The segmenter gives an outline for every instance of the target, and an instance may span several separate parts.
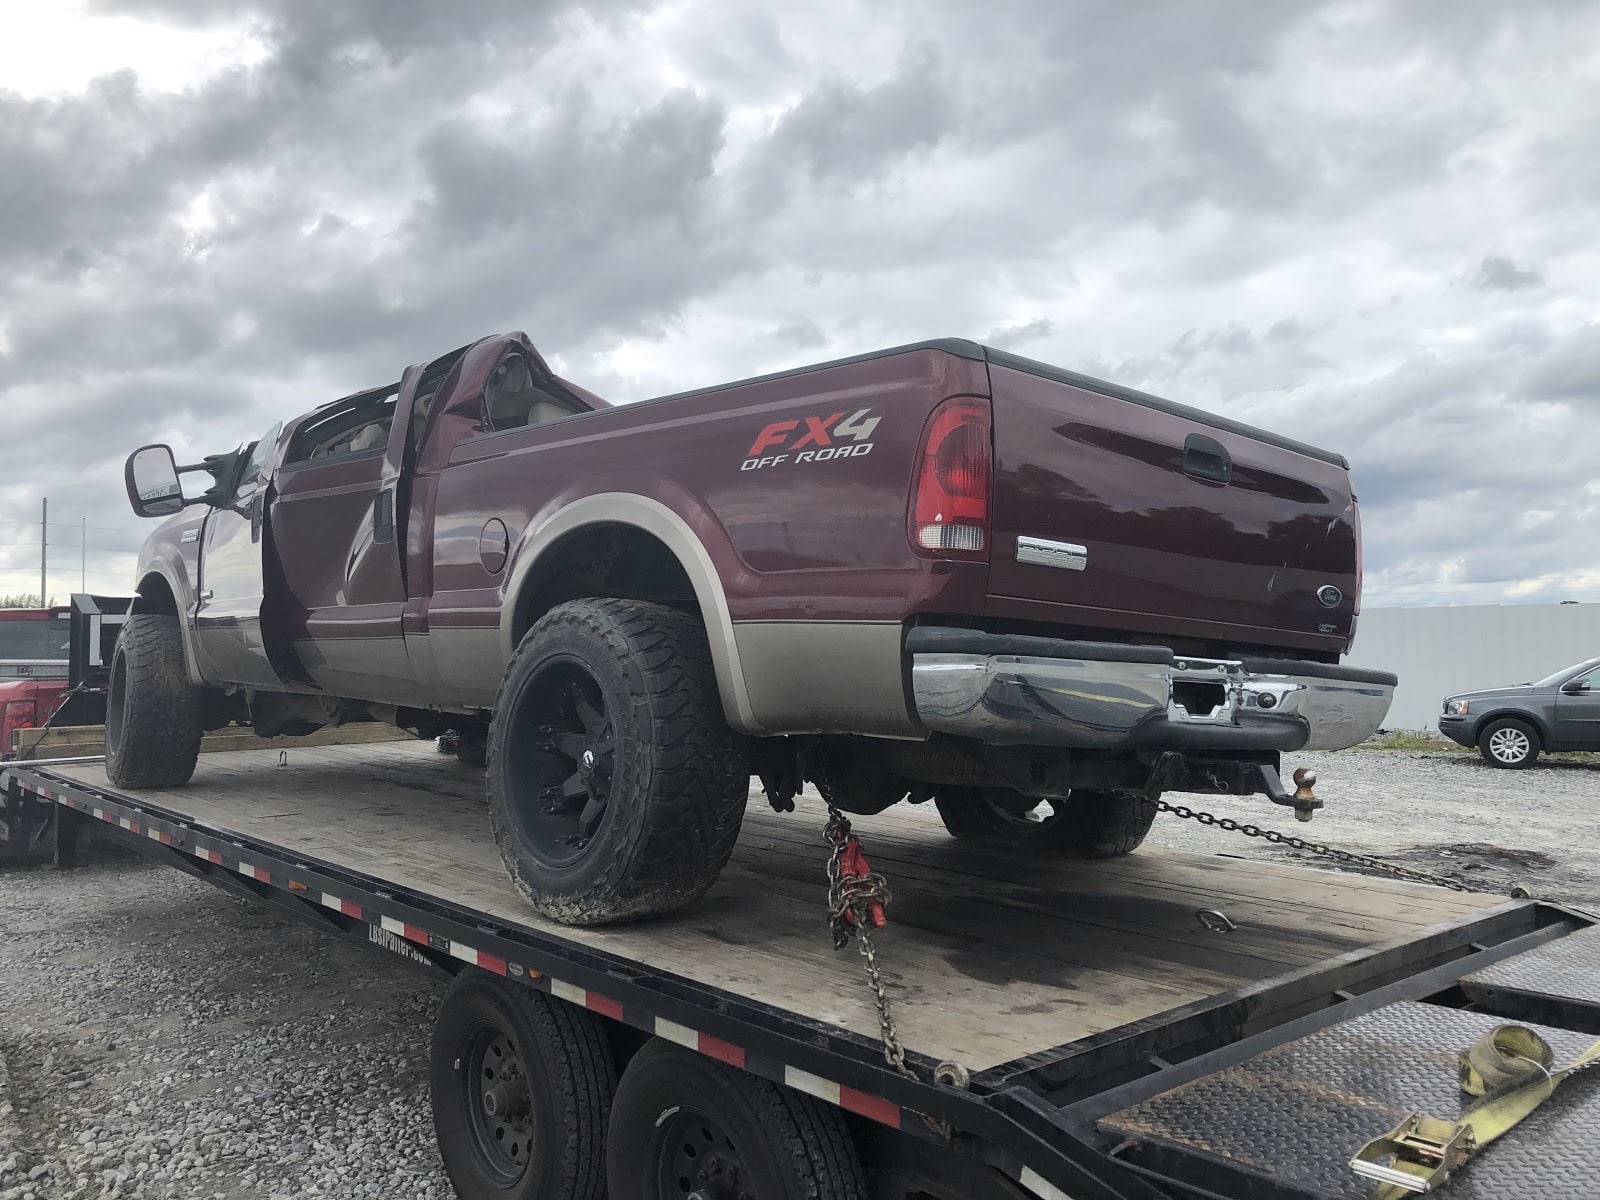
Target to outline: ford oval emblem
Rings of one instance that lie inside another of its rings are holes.
[[[1344,595],[1338,587],[1331,585],[1323,585],[1318,589],[1316,594],[1320,603],[1327,608],[1336,608],[1342,601]]]

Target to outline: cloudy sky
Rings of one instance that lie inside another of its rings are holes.
[[[138,443],[165,439],[192,453],[229,448],[274,422],[491,331],[522,327],[568,376],[619,402],[930,336],[963,335],[1215,410],[1347,453],[1363,503],[1369,605],[1600,598],[1600,6],[1580,0],[1284,3],[1279,0],[702,0],[452,0],[4,0],[0,34],[0,592],[37,589],[39,497],[50,497],[53,594],[77,588],[84,518],[90,588],[126,591],[142,527],[121,498],[121,460]]]

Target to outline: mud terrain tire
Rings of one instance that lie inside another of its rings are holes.
[[[1135,850],[1148,834],[1158,809],[1140,793],[1074,790],[1067,797],[1048,800],[1053,812],[1040,820],[1024,816],[1032,802],[1007,789],[947,788],[935,794],[935,804],[948,831],[960,841],[990,849],[1071,859],[1103,859],[1123,856]]]
[[[524,637],[503,678],[489,732],[487,790],[495,840],[515,884],[543,914],[572,925],[596,925],[662,914],[696,901],[711,887],[732,854],[749,792],[748,745],[725,721],[704,632],[696,618],[658,604],[618,599],[583,599],[562,604],[545,615]]]
[[[153,788],[182,786],[190,780],[195,769],[204,728],[205,689],[191,683],[187,677],[181,631],[177,616],[157,614],[132,614],[126,619],[113,655],[108,690],[105,740],[107,777],[116,787]]]

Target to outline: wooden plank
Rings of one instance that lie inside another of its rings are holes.
[[[201,754],[236,751],[416,741],[415,735],[384,723],[364,722],[319,730],[307,735],[261,738],[247,728],[235,726],[207,733],[202,737]],[[12,731],[12,754],[19,754],[26,750],[33,759],[48,757],[78,757],[104,754],[104,725],[55,727],[44,729],[18,729]]]
[[[1417,889],[1380,880],[1345,878],[1301,868],[1151,850],[1114,863],[1025,863],[959,846],[923,814],[892,812],[857,822],[877,865],[888,870],[895,896],[880,946],[902,1035],[912,1049],[979,1070],[1128,1023],[1350,949],[1382,942],[1493,903],[1493,898],[1457,896],[1438,904],[1412,902]],[[351,868],[522,925],[874,1037],[878,1026],[856,952],[834,953],[825,928],[822,811],[814,801],[781,816],[753,797],[733,861],[700,905],[655,921],[598,930],[556,926],[535,915],[510,883],[490,836],[482,774],[415,742],[361,747],[300,746],[280,768],[276,749],[215,755],[202,760],[191,787],[152,794],[152,802],[212,825]],[[1194,918],[1196,907],[1220,907],[1242,925],[1238,936],[1207,935]],[[89,783],[106,786],[100,766],[66,769]]]

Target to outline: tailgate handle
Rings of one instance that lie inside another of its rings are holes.
[[[1190,477],[1226,485],[1231,481],[1233,465],[1227,449],[1215,439],[1195,432],[1185,439],[1182,463],[1184,472]]]

